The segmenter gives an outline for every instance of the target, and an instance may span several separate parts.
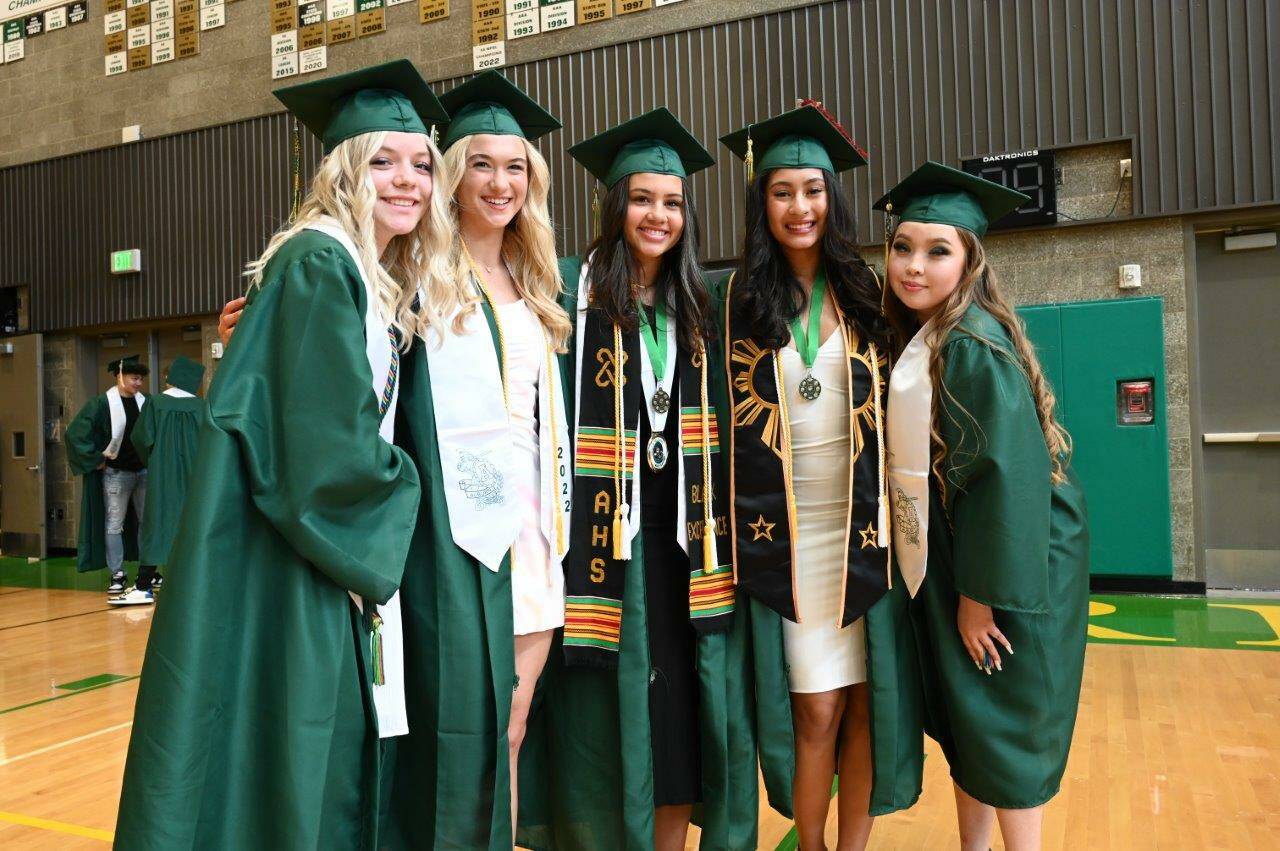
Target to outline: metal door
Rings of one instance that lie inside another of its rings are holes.
[[[1193,404],[1198,405],[1201,430],[1193,438],[1202,441],[1205,582],[1210,588],[1280,590],[1280,448],[1280,336],[1277,332],[1277,319],[1280,315],[1280,247],[1226,252],[1223,233],[1198,234],[1196,241],[1196,288],[1198,379]]]
[[[43,358],[42,335],[33,334],[0,339],[0,457],[0,550],[4,555],[44,558],[46,551],[46,524],[43,413]]]

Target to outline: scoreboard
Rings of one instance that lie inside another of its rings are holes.
[[[1016,211],[989,225],[989,231],[1034,225],[1051,224],[1057,222],[1055,153],[1051,150],[1033,150],[1017,153],[993,155],[964,160],[962,164],[963,171],[1029,195],[1031,199]]]

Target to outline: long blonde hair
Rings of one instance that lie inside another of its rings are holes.
[[[524,204],[507,226],[503,242],[503,253],[512,266],[517,290],[546,330],[555,349],[563,353],[571,328],[569,317],[558,302],[561,286],[552,225],[548,207],[550,180],[547,163],[535,147],[521,138],[529,165],[529,187]],[[460,236],[455,240],[447,295],[441,294],[439,305],[447,316],[460,309],[454,331],[461,330],[463,322],[480,301],[470,284],[471,269]],[[470,143],[469,137],[453,145],[443,154],[449,181],[447,188],[455,230],[461,231],[458,223],[460,212],[455,195],[465,175]]]
[[[943,463],[948,450],[940,429],[941,396],[945,395],[950,407],[964,415],[968,413],[945,387],[945,360],[942,347],[949,335],[960,323],[969,307],[975,304],[990,313],[1008,334],[1015,351],[1009,355],[1000,344],[968,331],[975,338],[989,345],[998,355],[1009,358],[1027,379],[1051,463],[1051,480],[1056,485],[1065,480],[1064,468],[1072,450],[1070,436],[1055,417],[1056,400],[1020,319],[1001,293],[994,269],[988,264],[982,243],[975,235],[963,228],[955,228],[966,253],[965,267],[959,283],[934,315],[929,340],[932,351],[929,367],[932,382],[937,391],[933,395],[930,432],[934,450],[931,469],[945,492],[947,482],[942,472]],[[895,332],[898,352],[910,340],[914,317],[889,288],[886,294],[886,314]],[[969,414],[972,425],[980,431],[977,421]]]
[[[260,258],[249,263],[245,273],[251,280],[250,289],[261,285],[263,273],[272,257],[292,237],[327,216],[337,221],[355,244],[364,273],[374,284],[380,314],[399,336],[401,348],[407,350],[414,336],[424,333],[426,325],[438,325],[440,320],[429,311],[412,309],[420,284],[425,292],[439,290],[449,274],[451,223],[441,185],[449,182],[447,172],[442,175],[444,158],[429,137],[425,136],[433,168],[433,191],[417,228],[410,234],[393,237],[380,259],[376,244],[373,212],[377,197],[368,163],[384,143],[387,133],[380,131],[358,135],[344,141],[323,158],[295,219],[274,234]]]

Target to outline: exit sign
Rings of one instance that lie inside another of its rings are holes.
[[[136,273],[141,271],[141,253],[139,249],[111,251],[110,259],[111,273],[115,275]]]

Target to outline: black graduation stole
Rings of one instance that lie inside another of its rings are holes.
[[[725,341],[729,395],[733,409],[731,487],[731,521],[736,581],[745,591],[789,620],[800,622],[794,578],[796,511],[791,476],[791,439],[784,383],[776,350],[761,347],[753,338],[734,332],[747,326],[735,308],[730,278]],[[883,402],[888,361],[836,307],[849,358],[850,400],[850,501],[840,626],[847,626],[863,615],[888,591],[891,581],[883,428]]]
[[[574,458],[574,497],[571,511],[570,548],[565,560],[566,610],[563,644],[566,663],[616,669],[620,642],[625,574],[630,556],[630,536],[618,506],[632,500],[638,434],[634,426],[644,414],[640,372],[639,333],[624,333],[597,309],[588,308],[584,317]],[[708,398],[706,357],[701,352],[691,354],[677,346],[676,373],[682,405],[678,411],[681,445],[670,449],[684,466],[686,521],[690,575],[690,622],[699,634],[728,630],[731,623],[735,597],[723,470],[719,457],[719,439],[715,410]],[[707,487],[711,492],[712,537],[707,538]],[[638,506],[632,506],[631,524],[639,523]],[[616,381],[623,377],[620,394]]]

